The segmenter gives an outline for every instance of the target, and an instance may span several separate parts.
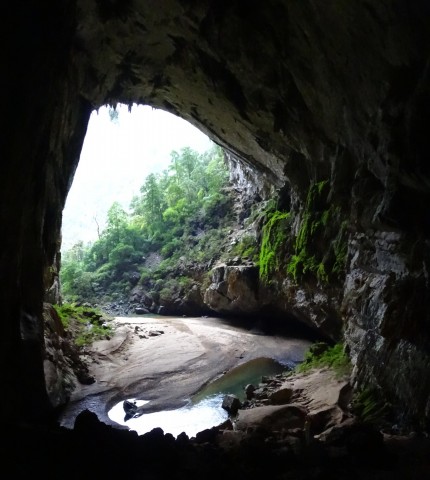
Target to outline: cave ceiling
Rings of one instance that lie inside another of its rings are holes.
[[[415,150],[407,141],[393,148],[392,125],[411,128],[420,115],[419,102],[428,95],[426,62],[429,37],[420,24],[426,20],[420,13],[421,1],[408,6],[404,2],[338,1],[325,2],[269,1],[262,6],[259,2],[161,1],[118,1],[78,1],[78,24],[74,48],[74,58],[80,73],[80,93],[96,107],[107,103],[148,104],[181,116],[197,126],[216,141],[267,173],[278,184],[286,179],[300,181],[328,177],[340,150],[346,150],[353,165],[364,164],[383,184],[389,175],[400,175],[404,183],[415,188],[427,188],[427,169],[420,165],[424,178],[417,180],[406,165],[397,168],[402,159],[398,152]]]
[[[5,161],[0,162],[0,219],[3,230],[0,263],[3,327],[0,343],[5,389],[3,413],[9,414],[11,401],[29,416],[40,416],[47,403],[43,374],[43,349],[42,306],[46,288],[45,275],[58,259],[62,212],[78,161],[91,111],[107,104],[146,104],[182,116],[280,188],[287,185],[291,192],[298,226],[310,184],[328,180],[331,201],[337,203],[349,227],[348,256],[344,282],[333,295],[338,301],[351,355],[361,379],[383,386],[401,405],[419,418],[430,415],[429,340],[430,311],[423,299],[428,293],[430,219],[427,210],[430,193],[430,164],[428,160],[430,5],[427,0],[327,0],[247,0],[72,0],[28,1],[9,5],[4,22],[6,37],[6,98],[2,144]]]

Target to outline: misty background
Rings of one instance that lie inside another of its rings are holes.
[[[182,119],[164,111],[147,106],[133,105],[130,110],[128,106],[118,104],[115,115],[110,115],[109,107],[102,107],[91,115],[78,167],[63,212],[62,235],[62,251],[66,251],[79,241],[86,243],[96,241],[98,228],[102,231],[105,225],[106,215],[113,202],[118,201],[127,212],[134,195],[139,194],[139,190],[148,174],[164,171],[170,162],[170,153],[174,150],[178,151],[187,146],[200,153],[205,152],[213,145],[212,141],[198,129]]]

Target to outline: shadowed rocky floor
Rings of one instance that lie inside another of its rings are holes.
[[[340,375],[328,369],[315,369],[303,374],[288,372],[271,377],[263,377],[260,384],[248,389],[247,398],[238,412],[222,424],[203,431],[190,439],[184,432],[176,437],[157,428],[141,436],[112,422],[107,414],[111,400],[127,392],[134,395],[145,376],[158,377],[161,390],[152,385],[155,403],[164,409],[172,399],[162,384],[163,374],[173,381],[171,361],[175,362],[179,377],[185,379],[179,390],[181,395],[191,392],[209,376],[275,348],[280,353],[280,346],[284,341],[284,354],[302,356],[308,341],[296,339],[282,339],[244,331],[238,327],[223,324],[219,319],[151,318],[117,318],[115,332],[111,339],[96,342],[87,353],[95,383],[79,387],[74,395],[75,407],[60,416],[63,427],[55,419],[49,426],[21,425],[19,429],[4,429],[3,466],[17,478],[38,474],[54,479],[113,478],[213,478],[247,479],[262,476],[283,479],[391,479],[402,478],[427,479],[430,474],[428,455],[430,443],[426,436],[411,432],[394,435],[392,431],[360,422],[351,411],[352,389],[348,373]],[[193,382],[186,381],[186,372],[195,373]],[[175,356],[184,347],[184,357]],[[221,350],[225,358],[220,364]]]
[[[88,409],[96,413],[99,419],[108,424],[112,423],[107,412],[117,403],[127,398],[151,401],[142,408],[146,413],[181,407],[205,384],[240,364],[259,357],[274,358],[294,364],[301,362],[312,341],[304,338],[293,338],[277,335],[265,335],[251,329],[252,323],[246,328],[234,322],[211,317],[163,317],[150,315],[138,317],[116,317],[113,336],[108,340],[101,340],[86,348],[85,358],[95,382],[87,385],[78,384],[61,416],[61,425],[72,428],[74,420],[81,410]]]
[[[386,434],[371,426],[358,422],[345,412],[345,419],[319,435],[313,435],[312,429],[322,420],[318,415],[302,416],[307,412],[312,412],[312,405],[321,407],[321,395],[311,399],[314,381],[303,388],[309,377],[305,375],[288,379],[289,385],[298,381],[299,389],[289,398],[296,403],[283,405],[282,415],[260,415],[259,424],[256,420],[259,408],[268,410],[268,405],[260,407],[262,399],[254,398],[254,406],[249,410],[240,410],[238,414],[253,412],[244,423],[228,421],[220,426],[201,432],[192,440],[183,433],[176,438],[158,428],[140,436],[133,432],[118,429],[100,422],[95,414],[87,410],[80,413],[72,430],[56,426],[30,427],[23,425],[18,429],[2,430],[4,442],[2,468],[12,479],[39,476],[56,479],[102,479],[115,478],[148,479],[180,479],[209,478],[246,479],[262,477],[299,480],[318,479],[384,480],[393,479],[428,479],[430,474],[429,452],[430,443],[428,438],[412,433],[403,436]],[[278,379],[268,380],[265,398],[269,398],[286,385]],[[327,371],[319,379],[327,385]],[[311,425],[302,422],[311,417]]]

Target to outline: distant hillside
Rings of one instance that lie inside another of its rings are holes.
[[[68,250],[79,241],[89,242],[97,240],[97,223],[101,232],[106,225],[106,213],[116,200],[127,212],[133,196],[139,194],[140,188],[149,174],[159,172],[166,168],[170,161],[170,153],[174,150],[178,151],[187,146],[201,153],[209,149],[213,144],[208,137],[187,122],[169,113],[146,106],[133,106],[130,113],[127,106],[119,105],[117,109],[118,114],[116,119],[111,119],[108,106],[92,113],[78,168],[63,213],[63,232],[62,251]]]

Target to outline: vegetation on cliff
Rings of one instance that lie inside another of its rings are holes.
[[[305,278],[310,275],[316,278],[320,283],[326,283],[337,279],[344,270],[347,252],[346,235],[346,223],[341,220],[342,216],[341,207],[329,202],[329,182],[325,180],[311,185],[308,192],[298,231],[295,240],[294,252],[288,264],[287,270],[296,282],[301,278]]]
[[[259,259],[259,270],[260,278],[267,283],[272,274],[279,271],[282,265],[283,252],[285,248],[290,228],[289,221],[291,215],[287,212],[283,212],[276,210],[267,214],[267,221],[263,227],[262,232],[262,238]]]
[[[291,212],[269,209],[262,214],[264,221],[261,234],[261,243],[258,261],[259,265],[260,279],[267,284],[275,275],[287,273],[295,283],[313,278],[322,284],[338,280],[344,271],[347,252],[347,223],[343,221],[341,208],[329,201],[329,182],[325,180],[320,182],[312,184],[309,188],[304,206],[298,217],[294,218]]]
[[[109,210],[106,229],[101,232],[98,240],[88,245],[79,242],[63,255],[61,274],[62,292],[65,300],[108,301],[130,293],[133,287],[141,283],[154,298],[167,297],[192,286],[193,280],[189,275],[193,268],[184,269],[184,265],[195,265],[194,274],[200,276],[200,265],[215,260],[220,254],[220,243],[225,239],[231,213],[231,198],[228,192],[228,173],[221,148],[215,145],[210,151],[200,154],[187,147],[178,152],[171,152],[171,162],[168,169],[159,174],[151,174],[145,179],[138,195],[132,199],[129,214],[116,201]]]
[[[104,314],[98,309],[83,305],[78,305],[67,303],[60,305],[52,305],[59,317],[64,328],[71,336],[75,345],[79,347],[90,344],[98,339],[109,338],[112,334],[112,326],[110,322],[111,319]]]
[[[350,374],[352,366],[349,358],[345,351],[345,347],[342,342],[336,343],[335,345],[331,346],[323,342],[317,342],[312,345],[306,353],[303,362],[299,364],[296,368],[298,372],[307,372],[315,368],[322,368],[327,367],[332,369],[337,375],[341,376]]]

